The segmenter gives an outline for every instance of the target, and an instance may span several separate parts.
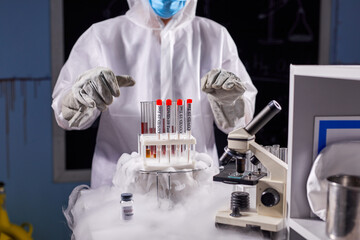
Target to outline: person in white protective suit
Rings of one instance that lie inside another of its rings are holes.
[[[78,39],[61,71],[54,89],[52,106],[58,125],[67,130],[87,129],[101,114],[92,166],[91,187],[95,188],[105,184],[111,184],[117,161],[122,154],[137,151],[137,137],[140,130],[140,102],[159,99],[193,99],[192,133],[197,140],[196,151],[211,154],[216,165],[218,159],[213,128],[214,119],[220,130],[227,133],[237,127],[242,127],[252,119],[257,91],[238,55],[236,45],[225,28],[212,20],[195,16],[197,0],[128,0],[129,8],[125,15],[120,16],[94,24]]]

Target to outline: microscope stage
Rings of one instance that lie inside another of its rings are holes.
[[[246,171],[242,174],[236,173],[234,164],[229,163],[229,164],[225,166],[224,170],[223,170],[218,174],[213,177],[213,181],[224,182],[222,183],[233,184],[255,185],[256,185],[260,179],[267,175],[263,172],[252,172]]]

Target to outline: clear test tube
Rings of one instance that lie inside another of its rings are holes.
[[[149,128],[148,133],[151,134],[155,134],[155,111],[156,101],[151,101],[149,104]],[[150,146],[151,152],[151,156],[154,158],[156,158],[156,146]]]
[[[191,123],[192,117],[191,113],[192,99],[187,99],[186,104],[186,136],[189,140],[191,136],[191,127],[192,121]],[[191,145],[187,144],[186,149],[187,155],[187,159],[189,163],[190,161],[190,146]]]
[[[171,129],[172,117],[173,119],[172,112],[172,101],[171,99],[167,99],[166,102],[165,118],[166,128],[165,127],[166,132],[166,136],[169,141],[170,139],[170,135],[172,131]],[[166,156],[168,163],[170,163],[171,155],[171,145],[166,145]]]
[[[140,133],[143,134],[144,134],[145,120],[145,113],[144,102],[140,102],[141,119],[141,128]]]
[[[178,99],[177,102],[177,111],[176,118],[177,116],[176,123],[177,123],[176,130],[177,139],[181,139],[182,134],[183,136],[184,130],[183,126],[184,120],[184,108],[182,99]],[[178,144],[176,148],[176,155],[178,160],[180,160],[181,156],[181,150],[182,146]]]
[[[163,120],[162,113],[162,100],[160,99],[159,98],[156,102],[156,117],[155,115],[156,121],[156,137],[159,141],[160,140],[162,131],[162,124]],[[156,157],[159,162],[160,162],[160,158],[161,154],[160,154],[162,146],[158,145],[156,145]]]
[[[280,153],[280,157],[278,157],[286,163],[288,162],[287,159],[287,148],[285,147],[281,147],[279,151]]]
[[[280,145],[279,144],[275,144],[271,146],[271,153],[274,155],[279,158],[280,156],[280,151],[279,153],[280,149]]]
[[[141,134],[147,134],[149,133],[150,121],[150,117],[149,113],[150,113],[151,102],[147,102],[149,101],[145,102],[141,102]],[[151,151],[150,146],[146,146],[140,151],[142,151],[141,154],[145,154],[146,159],[151,157]]]
[[[141,134],[145,133],[144,132],[144,117],[145,119],[144,113],[144,109],[143,102],[140,102],[140,110],[141,118],[140,116],[141,121],[140,130],[140,134],[138,136],[138,152],[142,158],[143,156],[144,158],[144,153],[141,148],[140,139]]]
[[[149,102],[143,102],[139,103],[141,104],[141,134],[145,134],[148,133],[148,123],[149,119],[148,118],[149,106]]]
[[[144,134],[148,134],[150,129],[150,110],[150,104],[151,102],[147,101],[149,102],[144,102],[143,107],[144,105]],[[152,154],[151,153],[151,147],[147,145],[146,147],[145,145],[145,152],[146,158],[151,158]]]
[[[149,133],[151,134],[155,134],[155,103],[157,103],[153,101],[149,103]]]
[[[152,134],[153,133],[152,131],[153,127],[153,123],[152,108],[152,102],[148,102],[147,107],[147,118],[148,128],[147,132],[148,134]]]
[[[140,125],[141,123],[140,130],[141,128],[140,133],[143,134],[145,133],[145,102],[140,102],[140,112],[141,116],[140,117],[141,120]]]

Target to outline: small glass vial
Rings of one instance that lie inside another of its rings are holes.
[[[6,198],[5,191],[5,184],[2,182],[0,182],[0,208],[6,209],[5,208],[5,196]]]
[[[121,196],[121,202],[120,200],[121,207],[121,211],[122,219],[125,220],[131,220],[133,216],[133,202],[134,202],[132,198],[132,193],[122,193]]]

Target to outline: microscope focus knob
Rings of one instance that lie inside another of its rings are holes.
[[[268,207],[272,207],[278,204],[280,200],[280,197],[279,192],[272,188],[268,188],[264,190],[261,196],[261,201],[264,206]]]

